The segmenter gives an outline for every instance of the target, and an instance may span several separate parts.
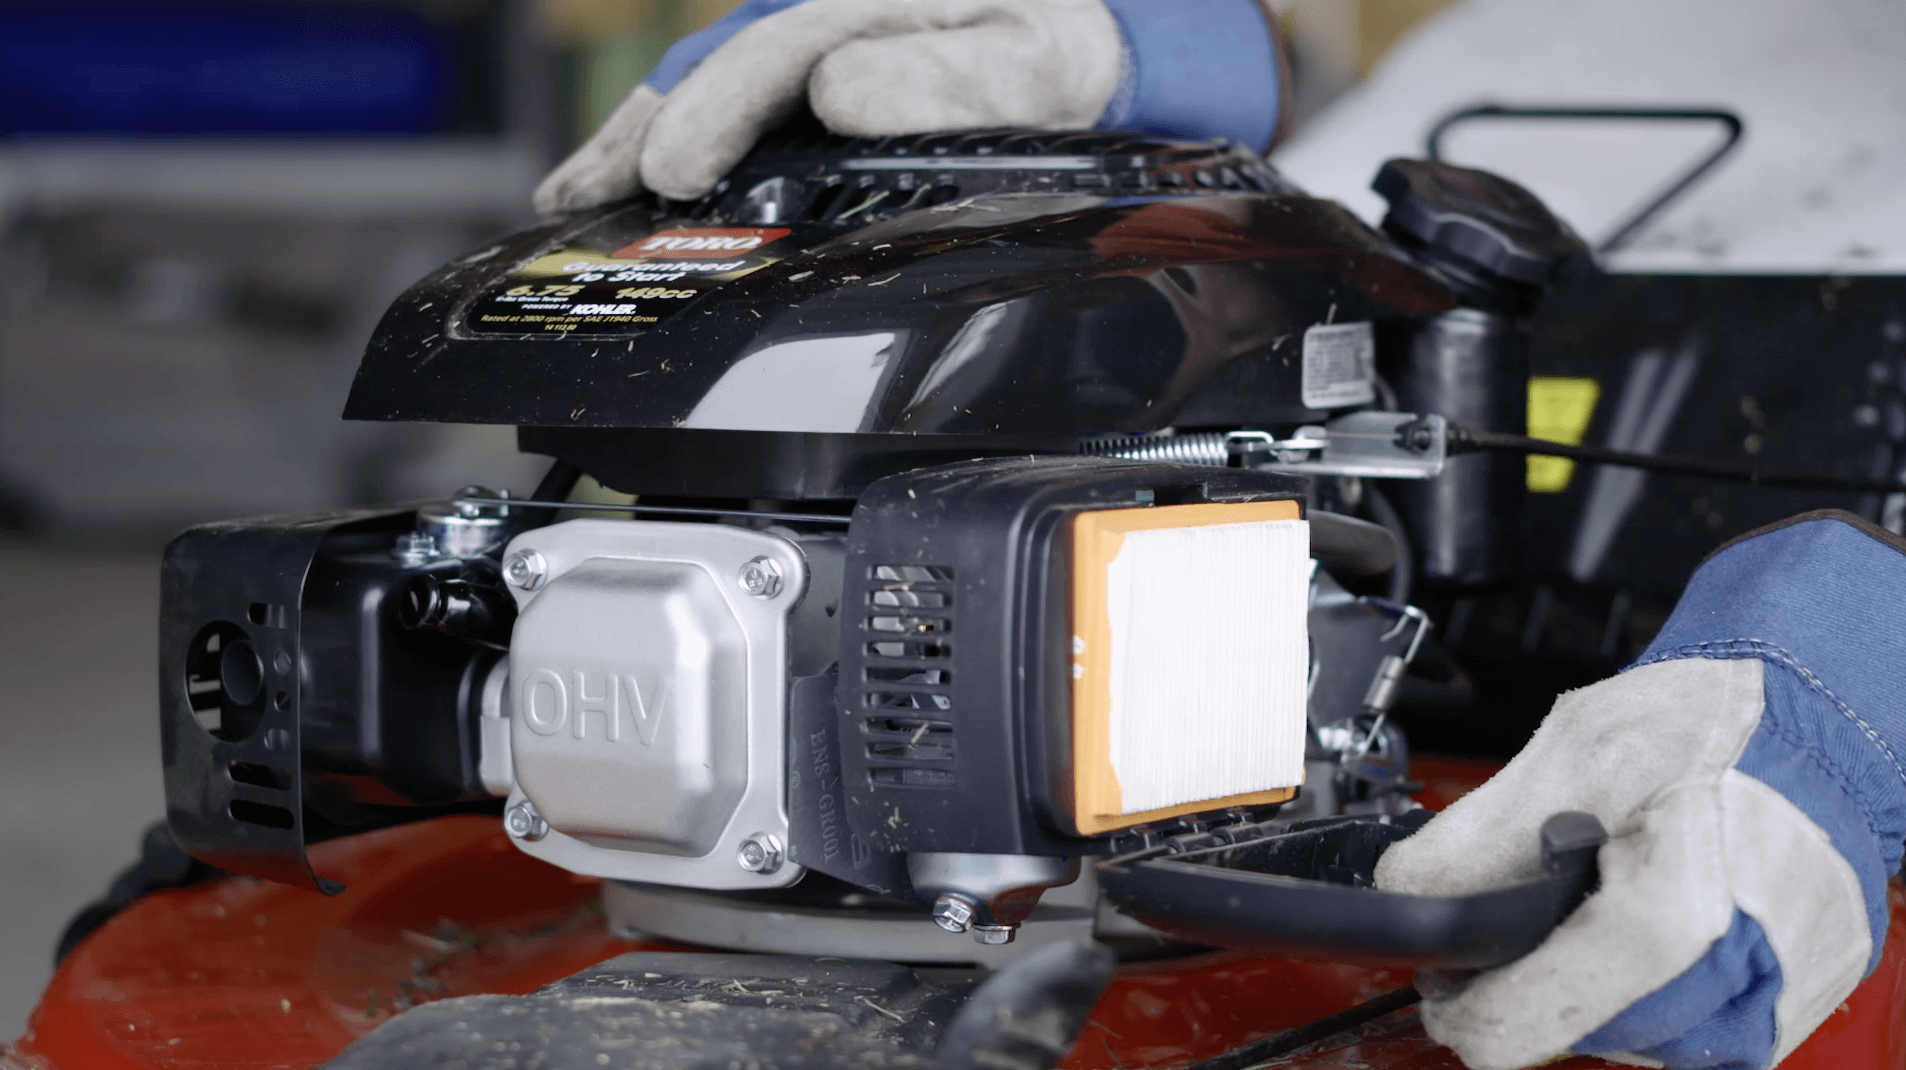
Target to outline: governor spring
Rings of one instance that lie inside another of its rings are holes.
[[[1185,434],[1146,436],[1113,436],[1088,440],[1080,444],[1080,452],[1084,455],[1139,461],[1211,466],[1228,466],[1232,457],[1231,436],[1217,431]]]

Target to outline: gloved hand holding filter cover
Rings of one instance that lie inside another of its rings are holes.
[[[1272,139],[1282,95],[1273,24],[1257,0],[748,0],[718,22],[678,43],[589,140],[542,182],[534,198],[539,211],[583,209],[650,189],[674,199],[706,195],[764,133],[807,105],[834,133],[868,137],[1013,126],[1040,129],[1128,129],[1193,139],[1228,137],[1263,151]],[[1222,80],[1223,93],[1208,92],[1212,80]]]
[[[1535,874],[1534,828],[1550,813],[1574,809],[1597,815],[1613,837],[1600,853],[1601,888],[1532,954],[1468,980],[1425,978],[1425,1027],[1478,1070],[1506,1070],[1572,1052],[1634,1057],[1670,1067],[1760,1068],[1778,1063],[1826,1019],[1878,961],[1888,925],[1887,880],[1900,866],[1906,823],[1906,701],[1896,683],[1906,659],[1906,542],[1850,514],[1829,511],[1799,517],[1725,545],[1699,568],[1670,620],[1637,664],[1613,679],[1562,696],[1529,745],[1500,774],[1383,856],[1375,876],[1385,890],[1433,896],[1467,895]]]

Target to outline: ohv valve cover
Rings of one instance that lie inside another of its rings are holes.
[[[577,520],[521,534],[510,546],[532,578],[513,587],[521,611],[510,643],[509,736],[515,783],[509,806],[527,801],[550,828],[546,835],[518,841],[526,851],[577,873],[701,888],[763,888],[793,883],[803,870],[793,864],[765,874],[739,868],[736,853],[750,837],[765,836],[787,843],[785,710],[789,657],[788,616],[806,592],[807,568],[803,553],[787,538],[727,525]],[[750,594],[736,578],[748,567],[772,571],[772,589]]]

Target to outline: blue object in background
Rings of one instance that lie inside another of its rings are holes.
[[[443,129],[456,102],[455,67],[448,30],[414,11],[365,3],[0,3],[0,135],[325,137],[419,135]]]

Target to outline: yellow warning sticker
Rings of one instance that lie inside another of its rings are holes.
[[[1529,436],[1539,439],[1571,445],[1580,444],[1590,424],[1599,395],[1599,382],[1591,378],[1561,377],[1532,377],[1529,383],[1527,420]],[[1574,461],[1560,457],[1530,456],[1527,460],[1527,485],[1530,492],[1559,493],[1566,490],[1572,477]]]

